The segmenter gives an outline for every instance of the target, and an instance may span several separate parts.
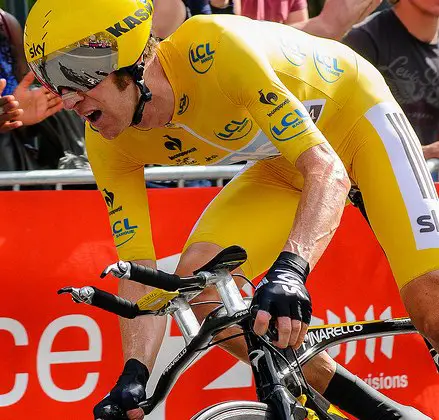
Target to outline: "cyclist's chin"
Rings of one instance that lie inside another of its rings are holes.
[[[107,122],[106,119],[102,118],[103,119],[96,124],[93,124],[93,128],[97,130],[105,139],[110,140],[114,139],[122,133],[129,125],[123,124],[121,120],[110,119]]]

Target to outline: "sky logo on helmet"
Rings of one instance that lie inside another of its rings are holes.
[[[147,3],[144,8],[139,9],[134,12],[134,16],[130,15],[126,17],[121,21],[117,22],[112,26],[109,27],[105,30],[116,37],[119,37],[124,34],[128,32],[149,19],[152,13],[152,9],[151,4]]]
[[[193,43],[189,49],[189,60],[191,65],[195,72],[202,74],[206,73],[212,66],[214,59],[215,50],[212,50],[209,42],[197,45],[195,48]]]
[[[329,83],[333,83],[338,81],[344,72],[345,71],[341,68],[337,58],[314,51],[314,62],[316,69],[318,73],[322,79]]]
[[[43,44],[32,44],[32,45],[29,49],[29,54],[31,59],[39,57],[39,56],[44,57],[45,51],[45,42],[41,43]]]

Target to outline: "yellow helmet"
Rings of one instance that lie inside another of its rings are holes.
[[[24,34],[25,55],[30,67],[40,81],[59,96],[62,88],[85,91],[94,87],[113,71],[123,68],[129,68],[137,63],[143,52],[151,32],[153,7],[152,0],[38,0],[31,10],[26,22]]]

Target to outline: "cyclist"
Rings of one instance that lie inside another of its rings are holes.
[[[438,200],[415,135],[377,70],[347,47],[332,40],[318,38],[277,23],[257,22],[238,16],[205,16],[189,19],[173,35],[158,45],[150,35],[152,5],[149,0],[121,0],[109,3],[104,0],[38,0],[29,15],[24,36],[28,63],[41,82],[62,97],[66,108],[73,109],[87,120],[87,149],[96,180],[106,202],[114,239],[120,258],[156,267],[143,175],[144,164],[223,164],[246,160],[252,162],[223,189],[202,215],[186,244],[176,273],[187,276],[221,249],[234,243],[243,246],[249,255],[242,271],[251,278],[269,269],[253,297],[259,308],[253,329],[263,335],[272,316],[279,332],[278,347],[300,346],[311,318],[311,301],[305,285],[306,278],[328,244],[338,226],[352,179],[362,190],[370,222],[389,259],[405,304],[417,327],[438,347],[436,298],[439,293],[435,271],[439,265],[437,212]],[[145,387],[164,334],[164,319],[153,317],[120,323],[126,364],[116,386],[95,409],[96,419],[110,415],[115,406],[121,406],[132,420],[143,418],[136,404],[145,397]],[[323,355],[306,370],[312,384],[339,406],[362,419],[417,418],[417,413],[389,400]],[[149,289],[121,280],[118,294],[135,301]],[[246,352],[242,340],[224,346],[238,357],[245,358]]]

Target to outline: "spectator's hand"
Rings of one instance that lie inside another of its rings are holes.
[[[337,28],[338,38],[340,38],[347,32],[348,32],[353,25],[363,20],[381,4],[382,0],[326,0],[322,11],[320,17],[325,20],[325,24],[333,28]]]
[[[22,126],[22,122],[20,120],[23,114],[23,110],[19,108],[19,104],[11,94],[6,96],[0,97],[0,133],[4,133],[12,130]],[[6,86],[6,79],[0,79],[0,96],[4,90]]]
[[[50,116],[63,109],[63,104],[61,98],[52,93],[43,87],[35,89],[29,89],[34,80],[34,76],[32,72],[29,72],[21,81],[14,92],[14,95],[23,110],[23,114],[20,119],[24,125],[32,125],[40,122]]]
[[[422,146],[422,148],[425,160],[426,159],[439,158],[439,141],[437,141],[428,145]]]

